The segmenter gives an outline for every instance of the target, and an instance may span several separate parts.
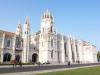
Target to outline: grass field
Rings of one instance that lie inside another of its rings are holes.
[[[70,70],[63,71],[55,72],[46,73],[36,74],[32,74],[35,75],[100,75],[100,66],[97,67],[85,68]]]

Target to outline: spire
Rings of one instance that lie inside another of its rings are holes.
[[[24,27],[24,31],[26,31],[30,29],[30,25],[28,16],[26,16],[25,21]]]
[[[20,21],[19,20],[16,30],[16,35],[22,36],[22,29]]]
[[[25,23],[26,24],[30,25],[29,24],[29,20],[28,16],[26,16]]]
[[[21,29],[23,29],[21,27],[21,23],[18,23],[18,28]]]
[[[22,29],[20,19],[18,22],[18,28],[21,29]]]
[[[18,25],[21,24],[20,18],[18,21]]]

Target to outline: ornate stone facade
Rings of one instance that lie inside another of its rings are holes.
[[[38,33],[30,34],[30,23],[28,18],[27,16],[24,25],[24,29],[22,30],[21,24],[18,24],[18,26],[16,30],[16,33],[0,30],[0,62],[8,62],[15,59],[19,62],[20,60],[24,63],[28,63],[30,62],[37,63],[35,62],[46,63],[65,63],[69,61],[72,63],[96,63],[97,61],[97,54],[96,47],[88,42],[81,40],[76,39],[70,36],[65,36],[61,34],[57,33],[54,27],[54,19],[50,12],[47,9],[43,14],[41,18],[41,22],[40,31],[36,32]]]

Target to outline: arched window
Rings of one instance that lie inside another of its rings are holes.
[[[75,61],[74,52],[72,50],[72,61],[74,62]]]
[[[16,48],[20,48],[21,47],[21,43],[20,38],[16,38]]]
[[[75,62],[75,60],[73,48],[73,44],[71,44],[72,56],[72,61]]]
[[[26,30],[25,33],[26,35]]]
[[[20,49],[21,42],[18,40],[16,45],[18,49],[19,47]]]
[[[5,62],[9,62],[11,59],[11,54],[9,53],[5,53],[3,57],[3,61]]]
[[[66,49],[67,51],[66,47],[66,43],[64,43],[64,44],[65,56],[67,57],[68,56],[67,53]]]
[[[10,40],[7,40],[7,47],[10,47]]]
[[[78,46],[76,44],[76,50],[77,58],[79,58],[78,50]]]
[[[51,58],[53,58],[53,49],[51,52]]]
[[[49,15],[45,16],[48,18],[49,18]]]
[[[52,27],[51,25],[50,32],[52,32]]]

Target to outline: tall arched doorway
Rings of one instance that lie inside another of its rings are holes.
[[[35,63],[37,62],[38,55],[35,53],[32,55],[32,62]]]
[[[5,53],[3,57],[3,62],[10,62],[11,58],[11,54],[9,53]]]
[[[20,55],[16,55],[16,57],[15,58],[18,63],[20,60]]]

